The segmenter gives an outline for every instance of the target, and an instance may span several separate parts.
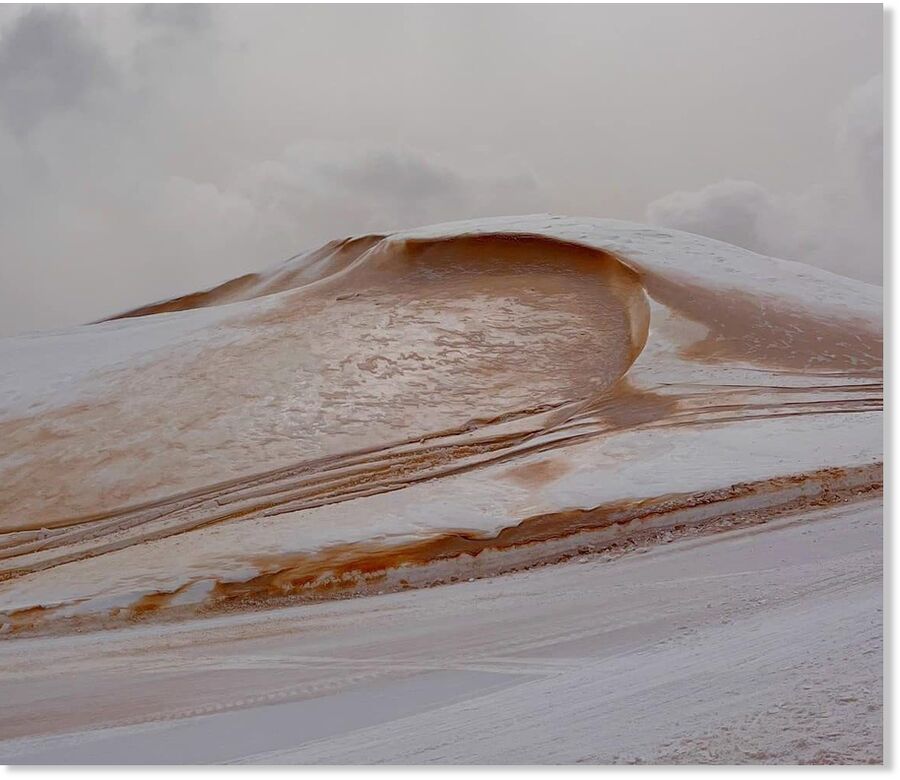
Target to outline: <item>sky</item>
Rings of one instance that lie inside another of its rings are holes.
[[[478,216],[541,213],[620,218],[688,230],[879,284],[882,277],[882,7],[878,5],[631,5],[589,6],[284,6],[1,6],[0,25],[0,336],[81,323],[258,270],[334,238]]]

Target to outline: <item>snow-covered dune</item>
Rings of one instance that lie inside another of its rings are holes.
[[[882,452],[881,289],[801,265],[764,257],[698,236],[616,221],[533,216],[465,222],[338,241],[272,269],[91,325],[0,341],[0,620],[7,635],[247,608],[413,587],[495,574],[725,519],[757,521],[816,503],[833,503],[880,490]]]

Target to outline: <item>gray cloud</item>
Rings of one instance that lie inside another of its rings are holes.
[[[882,106],[882,80],[879,75],[853,91],[837,118],[835,132],[835,163],[818,182],[797,194],[776,194],[753,181],[726,180],[689,192],[678,191],[653,202],[647,208],[647,218],[651,223],[709,236],[765,254],[806,262],[871,282],[880,283],[882,274],[883,135]]]
[[[807,185],[824,166],[866,173],[870,184],[880,176],[879,140],[864,99],[843,118],[836,150],[821,141],[820,126],[852,85],[880,69],[881,10],[874,6],[684,6],[674,11],[656,6],[503,6],[79,6],[0,7],[0,335],[83,322],[153,300],[216,284],[338,236],[475,216],[542,211],[638,219],[658,194],[731,177],[760,184],[737,186],[729,196],[713,191],[717,220],[745,242],[783,230],[784,192],[801,191],[789,213],[805,215],[804,236],[814,236],[822,199],[835,211],[852,212],[839,186],[813,193]],[[850,228],[844,231],[845,273],[858,266]],[[834,258],[812,241],[803,256],[829,264]],[[767,57],[752,56],[746,43],[765,37]],[[712,206],[692,207],[699,221]]]
[[[856,192],[860,193],[867,203],[881,214],[883,200],[883,80],[879,75],[853,91],[840,116],[837,141],[839,157],[843,165],[842,175]]]
[[[139,21],[150,26],[156,26],[163,30],[193,34],[197,34],[208,30],[214,21],[211,6],[195,3],[180,4],[176,3],[148,3],[137,6],[137,12]]]
[[[233,52],[220,50],[210,18],[143,6],[133,14],[129,45],[105,59],[100,39],[90,36],[82,18],[64,11],[32,11],[16,20],[0,42],[0,61],[7,64],[7,83],[23,87],[7,107],[14,113],[25,107],[12,139],[0,137],[0,160],[7,178],[0,186],[0,230],[6,237],[0,275],[0,332],[89,320],[142,302],[196,289],[275,262],[302,249],[354,232],[381,231],[436,221],[521,210],[535,211],[543,205],[541,187],[532,172],[513,159],[456,165],[405,144],[384,145],[305,139],[290,143],[261,159],[220,156],[215,112],[222,107],[207,97],[198,111],[194,102],[215,87],[215,72]]]
[[[47,117],[59,112],[83,107],[99,89],[109,85],[113,78],[113,72],[102,50],[91,38],[78,18],[70,12],[33,7],[21,16],[0,41],[0,118],[19,137],[26,135]]]
[[[368,196],[377,198],[389,195],[409,204],[425,202],[436,199],[457,199],[462,195],[463,183],[460,177],[450,169],[441,167],[413,154],[380,151],[367,154],[359,159],[340,163],[326,162],[317,166],[324,176],[352,191],[356,190]]]
[[[740,180],[725,180],[691,192],[675,192],[648,205],[647,218],[651,223],[709,236],[759,252],[767,252],[771,247],[768,238],[772,223],[778,220],[779,208],[775,198],[764,188],[755,182]]]

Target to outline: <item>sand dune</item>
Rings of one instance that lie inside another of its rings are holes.
[[[177,618],[391,590],[489,576],[694,526],[707,528],[728,518],[758,522],[802,509],[877,494],[881,486],[881,297],[880,289],[691,235],[613,221],[531,217],[471,222],[337,241],[272,269],[81,328],[0,342],[0,355],[10,370],[0,380],[0,618],[7,636]]]

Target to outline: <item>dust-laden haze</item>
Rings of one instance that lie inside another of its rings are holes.
[[[343,235],[481,215],[547,211],[659,221],[877,282],[881,272],[881,7],[861,6],[478,7],[7,7],[0,10],[0,334],[73,324],[257,269],[317,243]]]

